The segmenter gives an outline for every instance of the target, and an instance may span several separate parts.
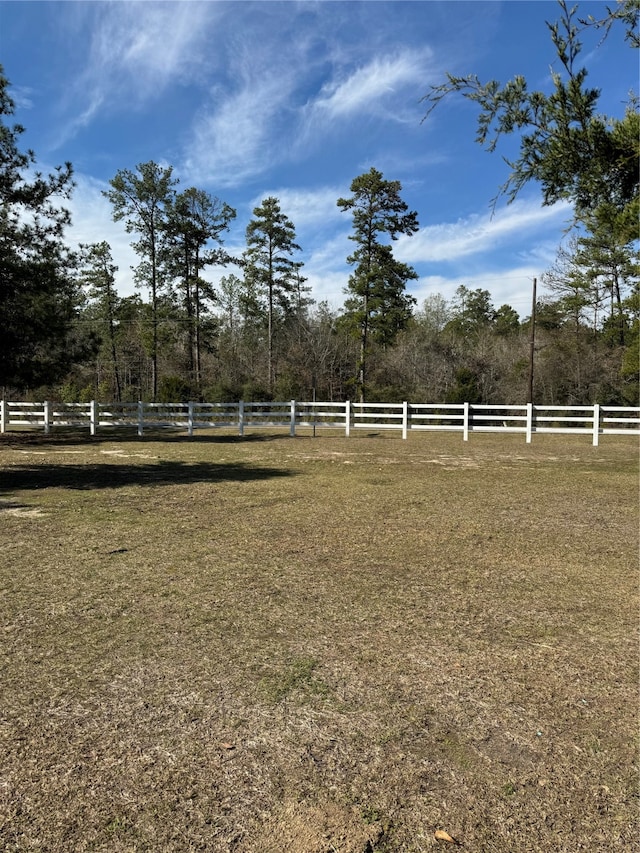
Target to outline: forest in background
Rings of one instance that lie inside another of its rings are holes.
[[[263,311],[247,314],[242,279],[231,273],[223,278],[223,306],[212,306],[200,331],[200,388],[194,379],[188,313],[166,297],[162,299],[158,329],[158,402],[310,399],[339,400],[355,398],[358,345],[347,315],[330,311],[326,305],[305,304],[287,314],[277,310],[273,354],[273,383],[269,386],[267,321]],[[415,309],[392,345],[372,344],[369,353],[368,401],[523,403],[527,400],[530,360],[531,317],[521,319],[508,304],[495,309],[488,290],[470,291],[462,285],[452,301],[435,294]],[[623,299],[624,343],[620,339],[620,316],[612,312],[608,292],[590,310],[590,324],[585,310],[572,310],[565,299],[544,298],[537,303],[534,373],[534,400],[539,403],[576,405],[597,402],[619,405],[638,405],[638,313],[636,292]],[[71,402],[152,399],[152,366],[148,348],[152,325],[149,306],[136,296],[119,301],[114,340],[115,361],[110,348],[108,326],[100,305],[93,301],[78,316],[83,336],[89,330],[103,341],[94,356],[75,366],[59,384],[36,390],[34,399],[50,398]]]
[[[315,301],[306,284],[295,227],[275,197],[267,197],[253,212],[242,257],[230,257],[223,243],[236,212],[222,200],[194,186],[181,190],[171,168],[149,162],[117,172],[106,191],[114,217],[130,232],[139,263],[134,272],[139,294],[122,298],[116,288],[117,271],[107,242],[70,248],[64,238],[70,219],[63,202],[74,191],[71,163],[46,176],[35,172],[35,154],[19,150],[20,126],[6,123],[15,110],[9,83],[0,73],[0,386],[3,398],[84,401],[219,401],[279,399],[516,403],[528,401],[532,345],[534,403],[638,405],[640,316],[638,237],[638,166],[640,127],[637,98],[632,95],[622,118],[604,117],[597,112],[598,91],[586,85],[586,71],[578,67],[580,27],[597,26],[605,38],[612,26],[624,25],[631,47],[637,47],[638,0],[622,0],[603,20],[582,20],[562,2],[560,20],[549,29],[563,73],[554,74],[551,95],[530,91],[522,77],[503,85],[450,76],[424,98],[427,112],[448,96],[466,97],[478,107],[478,142],[493,151],[502,134],[520,134],[520,156],[501,192],[511,201],[529,180],[541,186],[544,205],[568,199],[574,210],[574,235],[538,282],[538,295],[529,317],[520,317],[510,305],[494,306],[491,291],[460,286],[450,301],[436,293],[418,306],[406,290],[416,271],[393,258],[393,240],[418,230],[418,214],[403,203],[400,182],[385,179],[375,168],[353,179],[350,196],[335,202],[352,219],[354,251],[346,260],[353,271],[345,283],[345,304],[337,311]]]

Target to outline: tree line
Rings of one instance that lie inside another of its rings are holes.
[[[353,251],[345,260],[351,269],[341,311],[315,301],[305,279],[295,227],[275,196],[262,199],[246,228],[244,253],[232,258],[223,244],[237,211],[199,187],[180,188],[172,168],[149,162],[118,171],[105,190],[115,220],[124,223],[139,261],[133,273],[140,292],[124,298],[117,293],[115,264],[107,241],[70,248],[64,238],[70,219],[63,202],[74,191],[71,163],[49,175],[33,174],[35,155],[18,147],[23,127],[6,123],[15,110],[6,78],[0,72],[0,384],[5,398],[19,395],[76,401],[288,399],[520,402],[527,400],[532,342],[535,402],[638,404],[640,317],[638,246],[638,164],[640,127],[637,99],[632,98],[622,118],[608,118],[597,113],[598,90],[587,87],[585,69],[577,66],[585,26],[608,30],[622,22],[633,43],[639,3],[625,0],[603,18],[582,20],[561,1],[559,21],[548,26],[562,72],[554,73],[551,95],[529,90],[523,77],[504,84],[450,76],[425,96],[428,112],[449,94],[465,97],[478,106],[478,141],[493,151],[504,134],[520,134],[520,153],[502,190],[511,201],[529,180],[541,185],[545,205],[566,198],[574,206],[575,234],[541,278],[545,293],[525,319],[509,305],[493,306],[490,291],[460,286],[451,300],[435,294],[418,306],[406,287],[418,274],[393,256],[394,239],[418,231],[418,216],[402,200],[402,186],[374,168],[352,180],[349,196],[335,200],[339,209],[351,218]]]

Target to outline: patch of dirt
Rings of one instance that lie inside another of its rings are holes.
[[[0,499],[0,512],[10,515],[26,518],[31,518],[40,517],[46,514],[41,509],[35,508],[30,508],[26,506]]]
[[[122,450],[116,450],[101,450],[100,453],[104,455],[118,456],[119,457],[130,458],[134,457],[148,459],[156,459],[159,457],[145,453],[128,453]]]
[[[2,510],[10,515],[18,516],[24,518],[34,518],[42,516],[46,514],[41,510],[37,509],[29,509],[17,507],[18,508],[9,508]]]
[[[530,750],[524,743],[518,743],[512,738],[499,730],[495,729],[489,733],[486,737],[478,746],[479,751],[492,762],[498,763],[523,773],[529,772],[536,762]]]
[[[374,821],[367,823],[358,808],[343,806],[331,801],[313,804],[289,800],[284,802],[281,808],[267,820],[262,831],[261,846],[262,853],[282,853],[285,849],[289,853],[333,853],[338,850],[342,853],[371,853],[382,839],[384,831],[380,822]]]

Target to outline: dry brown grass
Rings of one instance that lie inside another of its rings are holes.
[[[73,434],[64,438],[9,436],[0,444],[1,774],[0,846],[7,851],[207,851],[345,853],[429,851],[443,845],[433,833],[445,829],[467,852],[615,851],[634,849],[637,826],[638,446],[633,439],[611,437],[594,449],[587,438],[536,437],[529,447],[522,437],[413,435],[406,442],[391,436],[256,437],[241,441],[229,436],[98,439]]]

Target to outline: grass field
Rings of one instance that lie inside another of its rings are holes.
[[[573,438],[473,435],[468,443],[453,435],[283,437],[200,435],[196,438],[15,434],[0,438],[0,692],[0,848],[5,851],[240,851],[244,853],[405,853],[455,847],[434,835],[444,831],[469,852],[634,851],[638,832],[638,442],[634,438],[608,437],[595,449],[587,436]]]

